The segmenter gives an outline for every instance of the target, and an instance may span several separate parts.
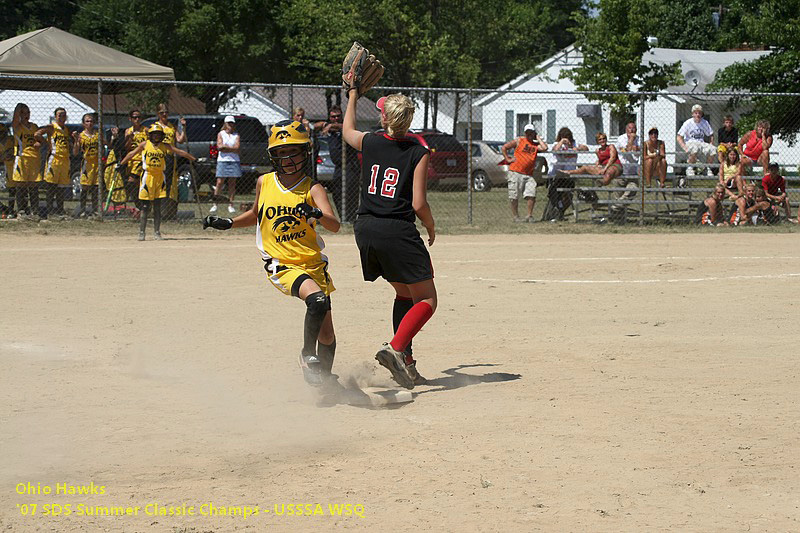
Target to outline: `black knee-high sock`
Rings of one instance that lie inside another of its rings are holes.
[[[323,370],[328,373],[332,372],[332,368],[335,358],[336,342],[335,337],[333,341],[330,345],[326,345],[321,342],[318,342],[317,347],[317,353],[322,365]]]
[[[21,185],[18,185],[14,188],[15,194],[17,213],[23,213],[27,210],[28,204],[28,192],[25,187]]]
[[[88,197],[88,191],[87,186],[81,186],[80,197],[80,209],[79,216],[83,216],[85,214],[87,195]]]
[[[414,305],[412,299],[396,296],[393,306],[392,318],[393,320],[393,331],[396,333],[400,323],[406,314]],[[410,341],[404,353],[409,356],[413,355],[412,344]]]
[[[56,193],[57,211],[60,216],[65,214],[64,206],[65,196],[65,187],[57,187]]]
[[[142,201],[142,206],[140,214],[139,229],[140,233],[144,233],[146,229],[150,206],[150,201]]]
[[[153,208],[154,230],[155,233],[160,233],[160,229],[162,214],[161,208],[162,206],[162,199],[157,199],[153,201]]]
[[[46,211],[48,215],[54,212],[55,195],[58,187],[57,184],[48,182],[45,184],[46,190],[45,189],[46,199]]]
[[[18,187],[9,187],[8,192],[9,208],[11,213],[15,212],[15,207],[17,192],[16,192]]]
[[[35,216],[39,216],[39,202],[38,185],[34,183],[34,184],[29,185],[28,191],[31,214]]]
[[[302,351],[302,355],[307,356],[316,355],[317,340],[326,314],[328,309],[328,303],[327,298],[322,291],[318,291],[307,296],[305,300],[307,307],[304,324],[304,343]]]

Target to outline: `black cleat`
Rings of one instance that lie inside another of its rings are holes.
[[[375,358],[381,365],[390,371],[394,380],[402,387],[409,389],[414,389],[414,380],[409,374],[405,365],[403,352],[395,351],[389,343],[384,343],[381,348],[376,354]]]

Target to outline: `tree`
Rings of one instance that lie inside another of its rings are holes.
[[[734,64],[718,73],[713,83],[709,86],[709,90],[729,90],[753,93],[771,93],[796,92],[800,84],[800,34],[797,30],[800,25],[800,0],[764,0],[756,4],[743,0],[738,0],[731,5],[732,16],[741,17],[738,38],[752,43],[771,45],[771,53],[753,61]],[[743,126],[751,125],[758,119],[770,120],[772,132],[781,135],[783,139],[792,144],[797,141],[797,136],[800,131],[800,98],[795,96],[757,96],[747,97],[753,109],[742,117]],[[731,98],[731,105],[737,106],[745,95]]]
[[[652,0],[599,0],[600,14],[594,18],[577,18],[578,26],[573,32],[576,38],[575,46],[583,53],[583,64],[562,74],[572,80],[580,90],[593,91],[625,91],[636,90],[649,92],[662,90],[671,85],[681,82],[679,61],[671,65],[642,64],[642,57],[651,47],[647,39],[659,24],[658,11],[652,8],[654,4]],[[614,113],[629,114],[638,102],[639,95],[597,95],[589,98],[610,104]]]
[[[75,17],[72,31],[79,35],[153,62],[173,67],[177,79],[199,81],[278,81],[285,70],[279,39],[271,18],[263,16],[272,12],[276,3],[272,0],[214,0],[210,1],[188,0],[170,2],[143,0],[133,3],[121,0],[87,0]],[[192,87],[180,86],[180,91],[203,100],[207,112],[214,112],[231,95],[223,87]]]
[[[65,31],[69,28],[73,17],[79,8],[75,2],[54,2],[50,0],[29,0],[23,2],[5,1],[0,9],[3,15],[3,22],[0,26],[0,40],[4,40],[20,34],[47,27],[54,26]]]

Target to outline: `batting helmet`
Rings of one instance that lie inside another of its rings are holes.
[[[285,120],[275,124],[270,131],[268,147],[268,154],[274,168],[279,174],[295,174],[301,171],[308,175],[311,169],[312,153],[312,147],[308,129],[299,121]],[[295,163],[291,160],[296,157],[298,153],[280,156],[276,155],[277,150],[289,146],[296,146],[304,157],[302,162]]]
[[[165,135],[165,132],[162,125],[158,122],[154,122],[147,130],[148,137],[155,135],[156,136],[160,136],[160,139],[163,140]],[[159,143],[160,141],[154,141]]]

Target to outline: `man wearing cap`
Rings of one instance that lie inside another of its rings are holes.
[[[502,153],[509,166],[508,177],[508,191],[512,214],[515,222],[522,222],[518,209],[518,201],[521,195],[527,202],[527,216],[524,221],[533,222],[533,211],[535,203],[536,189],[536,182],[533,176],[537,169],[537,159],[538,153],[547,151],[548,147],[538,135],[533,125],[529,123],[523,127],[524,136],[510,141],[502,146]],[[513,156],[507,153],[513,149]]]
[[[234,200],[237,178],[241,177],[240,153],[240,137],[236,129],[235,118],[229,115],[224,118],[224,124],[217,137],[217,147],[219,151],[217,160],[216,173],[217,178],[214,196],[218,198],[222,190],[223,182],[227,179],[229,199],[228,212],[232,214],[235,213]],[[213,214],[219,210],[215,202],[209,212]]]
[[[335,104],[330,107],[327,122],[319,122],[314,125],[314,130],[318,131],[320,135],[327,137],[330,157],[334,166],[334,170],[331,183],[331,194],[341,221],[351,223],[355,221],[360,195],[360,179],[361,169],[357,151],[350,146],[346,144],[346,182],[346,201],[343,208],[342,186],[343,171],[342,150],[342,128],[343,112],[340,106]],[[383,98],[378,101],[382,106]],[[345,207],[347,212],[343,213]]]
[[[692,117],[686,120],[681,127],[677,135],[677,143],[688,153],[688,159],[687,176],[695,176],[695,169],[691,164],[696,162],[699,154],[704,156],[708,164],[714,163],[716,159],[716,149],[713,143],[714,134],[710,124],[704,117],[702,105],[696,104],[692,108]],[[710,167],[706,168],[708,176],[713,176],[714,174]],[[705,142],[707,137],[710,142]]]

